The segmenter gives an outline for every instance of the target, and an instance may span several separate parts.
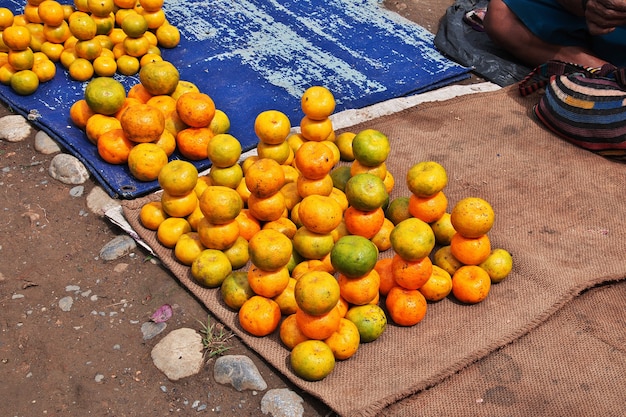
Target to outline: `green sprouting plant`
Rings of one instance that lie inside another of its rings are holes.
[[[199,333],[202,333],[202,340],[205,351],[205,356],[209,359],[213,358],[213,357],[222,355],[232,347],[227,345],[229,341],[234,335],[232,332],[227,330],[221,323],[216,323],[212,322],[211,317],[207,315],[207,319],[206,323],[200,322],[202,326]]]

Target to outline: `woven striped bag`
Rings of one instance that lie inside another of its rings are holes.
[[[535,115],[544,126],[571,143],[609,158],[626,161],[626,69],[620,69],[608,64],[600,68],[589,68],[558,61],[550,61],[531,72],[519,85],[520,93],[525,96],[543,88],[546,90],[533,110]]]

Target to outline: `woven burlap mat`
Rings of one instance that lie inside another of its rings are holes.
[[[190,281],[189,270],[175,261],[171,251],[160,246],[152,232],[141,227],[138,220],[139,208],[152,196],[123,203],[125,217],[140,237],[150,245],[178,280],[201,300],[208,309],[269,363],[300,387],[323,401],[338,413],[345,416],[400,415],[437,415],[420,411],[429,396],[438,396],[438,383],[447,386],[439,401],[454,404],[457,390],[472,389],[463,393],[464,403],[458,406],[469,415],[476,415],[477,409],[469,408],[489,404],[488,390],[466,384],[458,375],[479,373],[495,391],[490,395],[507,399],[506,386],[496,385],[499,378],[511,386],[518,382],[511,359],[520,350],[526,350],[527,361],[517,366],[542,366],[543,360],[567,373],[591,364],[571,360],[574,352],[591,352],[595,346],[574,346],[578,329],[572,320],[551,338],[555,329],[538,327],[585,290],[602,283],[623,280],[626,276],[626,229],[622,226],[625,211],[626,167],[573,146],[549,133],[531,118],[530,109],[539,97],[521,98],[513,87],[494,92],[477,94],[419,106],[346,129],[357,132],[365,128],[377,129],[387,134],[393,147],[387,166],[397,179],[394,196],[409,195],[403,180],[407,169],[420,160],[434,160],[443,164],[449,173],[449,183],[445,191],[451,205],[463,197],[478,196],[490,201],[496,213],[496,222],[490,234],[493,246],[506,248],[514,255],[515,268],[506,280],[494,286],[488,298],[476,306],[461,305],[449,299],[430,305],[425,319],[418,326],[403,328],[391,325],[377,342],[362,345],[355,357],[338,364],[331,376],[319,382],[305,382],[293,374],[288,365],[288,351],[282,347],[277,335],[261,338],[250,337],[237,325],[236,314],[221,302],[218,291],[201,288]],[[547,333],[548,339],[539,347],[519,338],[533,331]],[[545,397],[537,396],[539,415],[559,414],[540,412],[551,408]],[[567,378],[559,372],[543,384],[567,383]],[[522,399],[517,397],[503,415],[510,415]],[[543,382],[533,379],[533,371],[523,374],[530,384]],[[623,342],[619,365],[624,376]],[[555,357],[549,349],[561,347]],[[596,376],[585,384],[593,387]],[[486,357],[482,365],[470,365]],[[625,321],[622,313],[620,325],[623,331]]]

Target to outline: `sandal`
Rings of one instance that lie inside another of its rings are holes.
[[[473,29],[480,32],[484,32],[483,22],[487,9],[486,7],[482,8],[478,8],[470,11],[465,14],[462,20],[467,24]]]

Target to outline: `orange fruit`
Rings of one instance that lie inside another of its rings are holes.
[[[271,298],[275,297],[282,293],[287,287],[289,283],[290,275],[288,269],[284,267],[270,271],[261,269],[259,267],[252,265],[248,271],[248,279],[250,286],[255,293],[256,294],[264,297]]]
[[[324,341],[331,349],[336,360],[345,360],[353,356],[358,350],[360,343],[360,335],[357,327],[354,323],[347,319],[341,317],[339,329],[326,339]]]
[[[208,157],[211,161],[214,167],[226,168],[238,163],[242,151],[241,144],[234,136],[222,133],[221,134],[217,134],[209,141],[207,151]]]
[[[380,208],[386,203],[389,198],[383,180],[372,174],[367,173],[352,175],[346,183],[344,192],[350,206],[362,211],[371,211]]]
[[[301,202],[302,198],[298,192],[297,188],[297,184],[294,182],[288,182],[281,188],[280,192],[284,195],[285,205],[286,209],[291,213],[296,205]]]
[[[92,143],[97,144],[98,138],[103,134],[109,131],[117,129],[121,129],[121,125],[119,121],[115,118],[111,116],[107,116],[102,114],[95,114],[88,119],[85,129],[85,132],[87,137]]]
[[[140,221],[142,225],[146,228],[150,230],[156,231],[161,223],[168,217],[167,213],[162,209],[161,201],[152,201],[143,205],[140,211]]]
[[[61,25],[65,18],[64,10],[60,3],[56,1],[52,0],[45,0],[38,5],[38,14],[40,19],[42,23],[51,26],[57,26]]]
[[[113,0],[88,0],[87,3],[89,9],[92,15],[101,17],[103,16],[107,16],[115,9],[115,4]]]
[[[201,253],[205,248],[202,244],[197,233],[192,231],[181,235],[174,248],[174,255],[177,261],[187,266],[191,266],[193,262]]]
[[[170,94],[176,101],[179,97],[188,92],[200,92],[199,88],[193,83],[189,81],[183,80],[179,80],[174,90],[175,91]]]
[[[302,226],[296,232],[292,240],[294,250],[305,259],[321,259],[325,256],[330,253],[334,245],[334,239],[332,234],[320,234],[309,231],[306,227]]]
[[[297,230],[297,226],[289,219],[285,217],[282,217],[274,221],[266,222],[261,228],[265,230],[269,229],[277,231],[285,235],[291,240],[295,234]]]
[[[8,63],[17,71],[26,70],[32,69],[35,59],[33,50],[31,48],[27,48],[20,51],[11,50],[8,52],[7,59]]]
[[[386,217],[390,220],[396,225],[402,221],[412,217],[408,209],[410,197],[406,196],[401,196],[395,198],[390,202],[385,211]]]
[[[212,131],[206,127],[188,127],[179,131],[176,136],[177,148],[184,157],[191,160],[202,160],[208,158],[207,146],[213,137]]]
[[[274,332],[280,323],[281,315],[280,308],[276,302],[271,299],[257,295],[255,295],[243,303],[238,313],[239,322],[242,328],[251,335],[259,337],[266,336]]]
[[[492,250],[486,260],[478,265],[485,270],[490,276],[492,283],[498,283],[505,279],[511,271],[513,266],[513,259],[510,253],[504,249],[498,248]]]
[[[199,199],[199,205],[205,217],[210,223],[217,224],[227,223],[236,219],[243,207],[243,201],[236,191],[227,187],[219,186],[208,186]]]
[[[333,186],[340,191],[345,192],[345,186],[348,180],[351,178],[350,167],[346,165],[341,166],[337,166],[332,169],[330,173],[331,177],[333,181]]]
[[[403,259],[397,254],[395,254],[392,259],[392,275],[397,285],[407,289],[417,289],[424,285],[430,277],[432,273],[432,263],[429,257],[425,257],[417,260],[408,261]]]
[[[90,81],[85,88],[84,98],[93,112],[111,116],[121,109],[126,98],[126,92],[124,86],[118,81],[108,77],[98,77]]]
[[[289,159],[293,157],[293,152],[290,147],[288,143],[284,141],[278,144],[267,144],[261,141],[257,145],[257,151],[259,158],[267,158],[272,159],[281,164],[286,164]]]
[[[242,209],[235,219],[239,223],[240,236],[249,241],[257,232],[261,230],[261,225],[259,221],[251,215],[248,209]]]
[[[159,55],[155,53],[148,51],[148,52],[139,58],[139,63],[141,68],[142,67],[150,63],[159,62],[159,61],[163,61],[163,58]],[[170,98],[172,97],[170,96],[166,96]]]
[[[340,273],[337,280],[340,288],[341,297],[349,303],[353,305],[364,305],[369,303],[377,297],[379,293],[380,277],[375,269],[373,269],[362,276],[350,278]]]
[[[70,108],[70,117],[73,123],[79,128],[84,130],[86,126],[88,119],[95,114],[85,99],[80,99],[73,104]]]
[[[449,245],[452,237],[456,232],[450,221],[451,217],[450,213],[445,212],[439,219],[431,223],[431,227],[435,236],[436,243],[443,246]]]
[[[2,32],[2,40],[3,42],[9,50],[19,51],[27,49],[30,45],[32,35],[28,28],[24,26],[13,25],[5,28]]]
[[[491,253],[491,246],[489,237],[486,234],[476,238],[467,238],[457,232],[453,236],[450,243],[450,249],[451,253],[457,260],[466,265],[477,265],[485,261]]]
[[[239,232],[238,223],[234,220],[226,223],[216,224],[211,223],[204,217],[198,221],[197,228],[200,238],[205,247],[224,251],[236,243],[239,236]]]
[[[451,216],[450,220],[452,225],[457,232],[462,235],[469,238],[477,238],[489,232],[493,225],[495,216],[492,206],[485,200],[478,197],[466,197],[455,204],[451,212]]]
[[[176,102],[176,108],[178,115],[185,124],[192,127],[208,127],[214,116],[216,108],[214,102],[208,94],[197,92],[189,92],[179,97]]]
[[[157,229],[157,240],[164,246],[168,248],[174,248],[180,236],[186,233],[191,232],[191,228],[189,224],[185,219],[172,217],[168,217],[160,223]]]
[[[128,162],[128,157],[131,150],[135,145],[132,141],[128,140],[122,128],[109,130],[98,136],[97,143],[97,147],[98,153],[102,159],[111,164],[124,164]]]
[[[158,44],[161,48],[165,48],[168,49],[176,47],[180,42],[180,33],[177,27],[166,22],[158,27],[155,32],[157,38]]]
[[[344,317],[356,325],[359,331],[361,343],[368,343],[376,340],[383,334],[386,329],[387,323],[387,318],[385,312],[380,306],[373,304],[367,304],[360,306],[353,306],[349,308]]]
[[[432,273],[427,282],[418,289],[423,294],[427,301],[434,302],[440,301],[449,295],[452,289],[452,279],[450,274],[442,268],[436,265],[432,265]]]
[[[301,109],[306,116],[313,120],[322,120],[327,118],[334,112],[336,103],[333,95],[331,91],[325,87],[321,86],[313,86],[306,89],[302,95],[301,100]]]
[[[144,9],[140,13],[146,21],[148,26],[148,29],[152,30],[156,30],[160,27],[165,24],[166,20],[165,12],[161,9],[156,10],[150,12]],[[155,46],[158,42],[158,38],[154,34],[155,41],[156,39]],[[151,34],[153,32],[145,32]]]
[[[147,104],[137,104],[129,107],[124,111],[120,118],[120,122],[129,140],[138,143],[153,142],[159,139],[165,128],[165,120],[162,112],[156,108]]]
[[[491,285],[491,279],[488,273],[483,269],[475,265],[466,265],[459,268],[452,276],[452,293],[457,300],[467,304],[473,304],[481,302],[488,296]]]
[[[292,350],[290,354],[290,364],[295,374],[301,378],[308,381],[319,381],[325,378],[334,370],[335,364],[334,354],[330,347],[324,342],[320,340],[307,340],[296,345]]]
[[[340,152],[340,156],[341,160],[349,162],[354,161],[354,155],[352,147],[352,142],[357,133],[351,132],[344,132],[336,136],[335,142]]]
[[[374,175],[378,177],[384,181],[388,174],[388,171],[385,162],[375,166],[368,166],[364,165],[357,160],[354,160],[350,165],[350,172],[352,176],[359,174],[364,174],[366,173]]]
[[[274,271],[285,267],[291,258],[293,246],[291,241],[287,236],[280,232],[272,229],[262,229],[255,234],[249,241],[249,247],[250,259],[253,265],[265,271]]]
[[[150,93],[148,91],[141,83],[132,86],[129,90],[127,96],[130,98],[134,98],[138,100],[142,103],[146,103],[154,96]]]
[[[219,109],[216,109],[215,114],[209,125],[209,127],[215,135],[228,133],[230,129],[230,120],[227,114],[223,111]]]
[[[100,40],[105,42],[109,45],[108,49],[112,49],[113,41],[107,38],[112,31],[115,26],[115,16],[112,12],[105,16],[96,16],[92,14],[92,18],[94,19],[97,28],[96,33],[96,38],[101,37]]]
[[[383,182],[389,195],[390,194],[391,194],[395,186],[395,178],[391,172],[387,170],[387,172],[384,179],[383,178]]]
[[[310,195],[322,195],[327,196],[331,195],[333,188],[333,183],[332,178],[329,173],[320,179],[312,179],[308,178],[303,175],[299,176],[296,181],[296,187],[299,195],[303,198]]]
[[[440,248],[434,253],[433,259],[434,265],[438,266],[443,269],[451,275],[459,268],[464,265],[459,261],[452,255],[450,246],[448,245]]]
[[[9,83],[11,87],[14,92],[20,95],[28,95],[32,94],[36,91],[39,86],[39,80],[36,74],[31,70],[26,69],[13,73],[10,78]],[[9,63],[4,65],[12,68]]]
[[[297,324],[296,320],[295,313],[291,313],[285,318],[280,325],[279,330],[279,336],[283,344],[290,350],[300,343],[310,339],[302,333]]]
[[[232,273],[232,267],[229,260],[222,251],[213,249],[204,249],[193,261],[191,265],[190,271],[192,279],[198,284],[204,287],[211,288],[216,288],[221,286],[226,277]]]
[[[198,181],[198,170],[193,164],[187,161],[179,160],[171,160],[159,173],[158,178],[159,184],[164,191],[171,196],[181,196],[186,195],[193,191]]]
[[[267,110],[258,114],[254,123],[254,129],[256,134],[260,141],[270,145],[280,144],[286,140],[291,130],[291,124],[287,116],[283,113],[277,110]]]
[[[327,140],[332,134],[334,130],[331,118],[327,118],[319,120],[314,120],[304,115],[300,122],[300,133],[305,140],[310,141],[321,142]]]
[[[97,26],[95,21],[92,16],[87,13],[80,11],[73,13],[70,17],[68,22],[69,24],[69,28],[73,36],[80,40],[86,40],[91,39],[96,36],[97,32]]]
[[[234,270],[242,268],[248,264],[249,260],[248,245],[248,241],[242,237],[238,236],[234,243],[226,249],[222,250],[229,260],[233,269]]]
[[[378,257],[378,250],[374,243],[366,238],[356,235],[347,235],[338,239],[336,243],[334,244],[330,253],[330,260],[334,269],[340,273],[350,278],[354,278],[366,275],[375,267]]]
[[[94,71],[92,63],[88,59],[80,58],[76,57],[69,66],[68,70],[71,80],[83,82],[89,80],[93,77]]]
[[[385,258],[378,260],[374,268],[378,272],[380,279],[379,292],[382,296],[386,296],[390,289],[396,285],[392,272],[392,258]]]
[[[327,146],[321,143],[312,141],[308,141],[303,143],[295,154],[295,166],[300,171],[301,175],[309,179],[318,180],[323,178],[330,173],[334,165],[334,156],[332,150]]]
[[[284,172],[279,163],[272,159],[266,158],[260,158],[252,163],[245,172],[245,181],[248,189],[254,196],[262,198],[269,197],[279,192],[285,183],[285,177]]]
[[[93,64],[95,74],[101,77],[112,77],[116,73],[117,69],[117,64],[114,58],[102,55],[94,59]]]
[[[127,13],[123,18],[120,25],[122,29],[127,36],[131,38],[138,38],[144,35],[144,34],[148,29],[148,24],[144,16],[138,13]]]
[[[349,233],[354,235],[358,235],[369,239],[375,236],[380,230],[384,222],[385,217],[383,209],[380,207],[370,211],[365,211],[357,209],[354,207],[348,207],[344,213],[344,219],[346,227]]]
[[[401,326],[412,326],[422,321],[426,314],[427,310],[427,302],[423,294],[417,290],[411,290],[396,286],[392,288],[386,296],[385,305],[393,322]]]
[[[176,110],[176,101],[171,96],[167,95],[161,95],[153,96],[146,91],[145,93],[147,100],[145,103],[154,107],[158,109],[163,113],[164,117],[168,117],[170,114]],[[136,85],[132,87],[141,86],[145,92],[145,89],[141,84],[136,84]]]
[[[295,284],[294,291],[295,300],[299,308],[308,314],[313,315],[323,315],[335,308],[339,300],[340,294],[340,288],[338,283],[334,276],[327,272],[323,271],[309,271],[300,276]]]
[[[391,248],[391,242],[390,237],[391,233],[395,226],[389,219],[385,218],[382,226],[378,232],[370,239],[375,244],[379,251],[379,252],[383,252]]]
[[[131,150],[128,156],[128,166],[132,176],[141,181],[152,181],[157,179],[160,171],[168,162],[168,157],[164,150],[157,145],[152,143],[141,143],[134,146]]]
[[[226,277],[220,286],[220,291],[221,297],[225,304],[232,309],[238,311],[246,300],[255,295],[249,285],[247,274],[245,271],[234,271]]]
[[[163,209],[169,216],[176,217],[185,217],[191,214],[195,210],[198,205],[198,198],[195,192],[192,190],[186,194],[178,195],[170,195],[167,191],[163,191],[161,195],[161,201]]]
[[[337,227],[341,223],[343,216],[343,211],[340,205],[332,198],[328,196],[311,195],[302,199],[298,207],[298,215],[303,225],[313,232],[323,234],[329,233]]]
[[[96,58],[101,55],[102,48],[101,44],[94,38],[86,40],[81,40],[77,41],[74,47],[75,52],[78,58],[83,58],[92,61]]]
[[[126,54],[130,56],[138,59],[142,57],[147,54],[150,47],[149,39],[145,36],[137,37],[131,37],[129,36],[124,39],[122,43]],[[139,61],[140,67],[142,63]]]
[[[356,161],[365,166],[372,167],[378,166],[385,162],[390,152],[390,145],[387,136],[381,132],[374,129],[366,129],[357,133],[355,137],[352,140],[352,150]]]
[[[258,197],[254,194],[250,194],[247,202],[248,208],[253,217],[263,222],[274,221],[285,215],[286,209],[284,195],[279,191],[268,197]]]
[[[448,180],[447,173],[444,167],[440,164],[434,161],[422,161],[410,167],[406,175],[406,181],[410,192],[420,197],[426,197],[431,196],[443,190],[447,184]]]
[[[163,95],[172,94],[177,88],[180,78],[180,74],[174,65],[167,61],[160,61],[158,62],[150,63],[142,67],[139,72],[139,78],[141,83],[151,95]]]
[[[338,203],[343,211],[344,211],[349,207],[349,203],[346,196],[344,192],[336,188],[333,188],[329,196],[330,197]]]
[[[432,223],[438,220],[445,214],[447,207],[447,196],[441,191],[429,197],[419,197],[413,194],[409,198],[409,212],[412,216],[421,220],[427,223]]]
[[[409,218],[398,223],[390,234],[390,238],[393,250],[403,259],[409,261],[413,261],[421,259],[428,256],[434,247],[435,243],[434,233],[428,224],[417,218]]]
[[[117,72],[123,75],[130,76],[136,75],[140,68],[140,63],[138,58],[131,56],[127,54],[122,54],[116,58]],[[123,49],[123,45],[119,45],[122,47]]]
[[[204,216],[201,211],[199,205],[197,205],[193,212],[186,217],[187,220],[190,224],[192,231],[197,231],[197,227],[199,222]]]
[[[299,308],[296,311],[296,321],[302,333],[311,339],[319,340],[323,340],[331,336],[339,327],[341,317],[340,310],[335,306],[328,312],[323,314],[315,315],[310,314]]]
[[[297,308],[297,304],[295,299],[294,292],[296,281],[296,279],[290,277],[287,285],[283,291],[279,294],[273,297],[273,300],[279,304],[281,311],[281,315],[287,316],[295,313]],[[287,266],[287,272],[289,269]]]
[[[14,16],[13,12],[9,9],[5,7],[0,7],[0,30],[2,30],[12,25],[14,20]]]

